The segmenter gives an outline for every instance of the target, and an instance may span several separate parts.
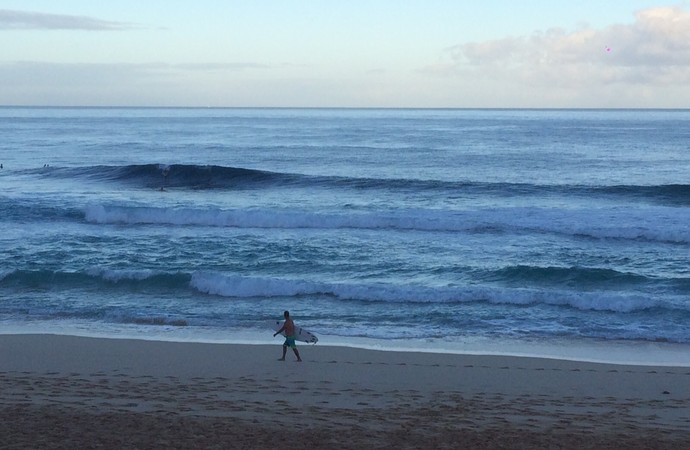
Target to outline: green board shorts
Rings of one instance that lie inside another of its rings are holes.
[[[286,339],[283,345],[284,346],[292,348],[296,348],[296,344],[295,339],[294,337],[286,337]]]

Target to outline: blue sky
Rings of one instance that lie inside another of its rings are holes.
[[[84,0],[0,1],[0,105],[173,106],[452,107],[690,107],[690,7],[687,2],[671,3],[636,0],[527,0],[522,2],[502,0],[257,0],[248,1],[198,0],[194,2],[164,0],[96,2]]]

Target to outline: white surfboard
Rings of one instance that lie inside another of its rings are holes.
[[[303,342],[312,343],[314,344],[318,342],[318,338],[312,333],[296,325],[295,326],[295,340]],[[284,321],[280,320],[274,322],[273,330],[277,331],[282,328]],[[285,336],[285,332],[282,332],[281,335]]]

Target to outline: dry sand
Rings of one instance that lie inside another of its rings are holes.
[[[280,344],[269,346],[179,343],[40,335],[0,335],[0,449],[162,448],[306,448],[433,448],[594,448],[690,448],[690,368],[611,365],[531,358],[388,352],[321,346],[300,346],[304,363],[296,363],[290,351],[286,362],[279,362]]]

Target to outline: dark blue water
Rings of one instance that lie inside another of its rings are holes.
[[[0,279],[0,327],[8,331],[52,332],[176,339],[270,342],[268,323],[288,308],[299,324],[319,335],[322,343],[443,351],[531,351],[557,355],[560,347],[649,349],[667,345],[683,349],[690,340],[690,111],[622,110],[405,110],[239,109],[114,109],[0,108]]]

